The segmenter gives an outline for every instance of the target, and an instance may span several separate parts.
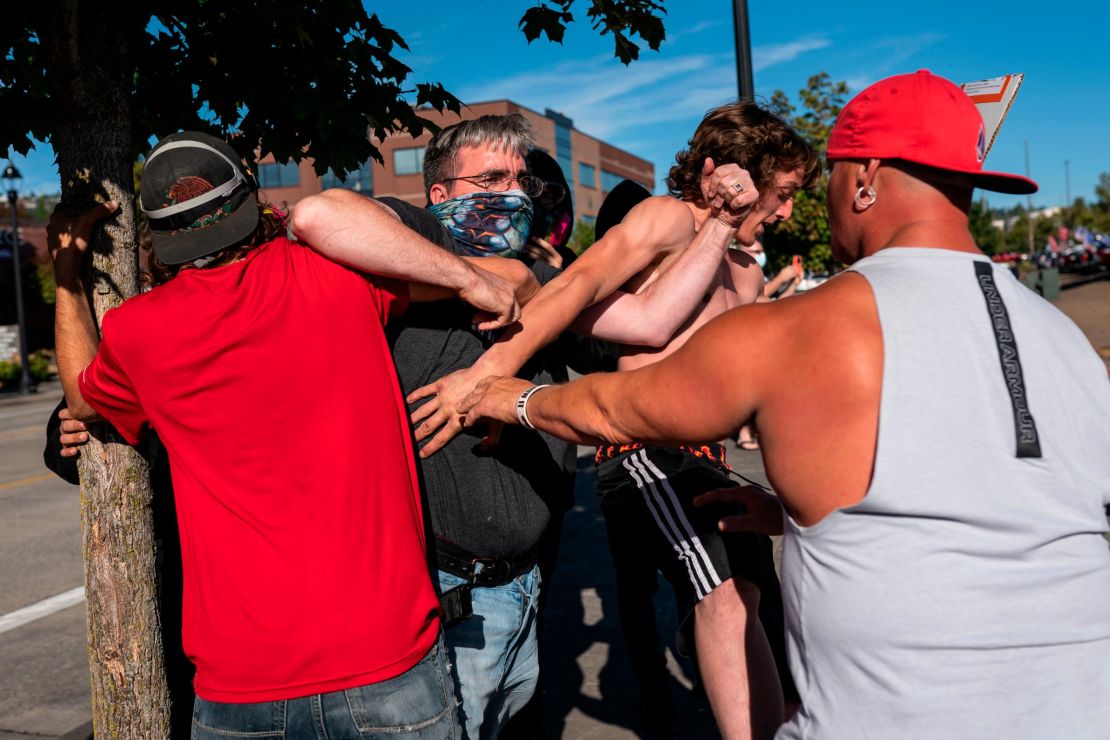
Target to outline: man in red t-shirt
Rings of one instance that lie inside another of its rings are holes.
[[[83,263],[93,225],[118,207],[108,202],[72,221],[56,211],[49,238],[57,283],[57,360],[70,414],[81,421],[105,419],[134,445],[148,426],[157,430],[171,460],[184,563],[183,643],[197,669],[193,737],[232,732],[266,732],[298,737],[318,717],[364,730],[373,726],[394,736],[447,737],[457,733],[453,696],[441,644],[438,604],[427,570],[423,520],[407,415],[383,332],[383,324],[412,300],[458,296],[482,311],[482,327],[504,326],[519,315],[512,284],[427,243],[413,250],[411,234],[382,206],[353,194],[330,191],[300,202],[295,231],[316,250],[340,260],[351,244],[375,255],[373,276],[353,270],[286,238],[282,215],[259,205],[255,188],[236,152],[219,138],[184,132],[159,141],[146,160],[140,196],[153,236],[152,271],[165,282],[104,315],[100,345],[85,294]],[[402,230],[407,239],[404,251],[393,248]]]

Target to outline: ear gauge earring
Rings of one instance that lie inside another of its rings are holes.
[[[861,186],[858,188],[854,197],[854,203],[857,208],[862,211],[867,209],[874,205],[877,199],[877,194],[873,187],[869,186],[865,188]],[[865,194],[868,200],[864,200]]]

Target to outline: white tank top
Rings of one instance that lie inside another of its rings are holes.
[[[876,301],[883,337],[883,378],[875,464],[869,492],[859,504],[833,512],[812,528],[787,519],[782,572],[790,664],[804,704],[800,713],[779,731],[778,738],[914,738],[1110,738],[1110,555],[1104,506],[1110,503],[1110,385],[1105,367],[1073,322],[985,257],[937,249],[892,248],[860,261],[851,268],[869,281]]]

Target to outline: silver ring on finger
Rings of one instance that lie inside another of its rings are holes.
[[[743,193],[746,188],[742,183],[733,183],[732,188],[739,194]]]

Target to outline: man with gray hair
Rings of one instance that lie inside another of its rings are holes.
[[[471,740],[496,737],[506,720],[526,704],[534,692],[539,672],[536,633],[540,578],[537,562],[539,541],[576,471],[576,447],[531,429],[509,428],[496,446],[485,447],[480,434],[462,434],[436,454],[420,460],[436,548],[437,577],[445,614],[445,637],[458,685],[463,723]],[[430,204],[424,210],[393,198],[380,198],[411,230],[459,256],[521,258],[531,224],[532,198],[540,194],[544,183],[526,171],[525,156],[532,142],[529,124],[522,115],[484,116],[443,129],[429,142],[424,159],[425,190]],[[414,307],[389,328],[389,339],[403,390],[407,393],[471,365],[499,338],[497,333],[476,331],[463,307],[455,301]],[[696,243],[659,284],[660,288],[637,295],[618,293],[589,310],[573,325],[596,337],[631,344],[647,344],[661,329],[670,335],[702,296],[716,262],[705,257],[709,250]],[[541,384],[567,380],[565,351],[556,346],[537,353],[522,369],[520,376]],[[543,284],[560,274],[554,267],[538,262],[531,265],[532,285],[517,294],[522,304]],[[495,272],[522,267],[518,259],[482,260],[482,267]]]

